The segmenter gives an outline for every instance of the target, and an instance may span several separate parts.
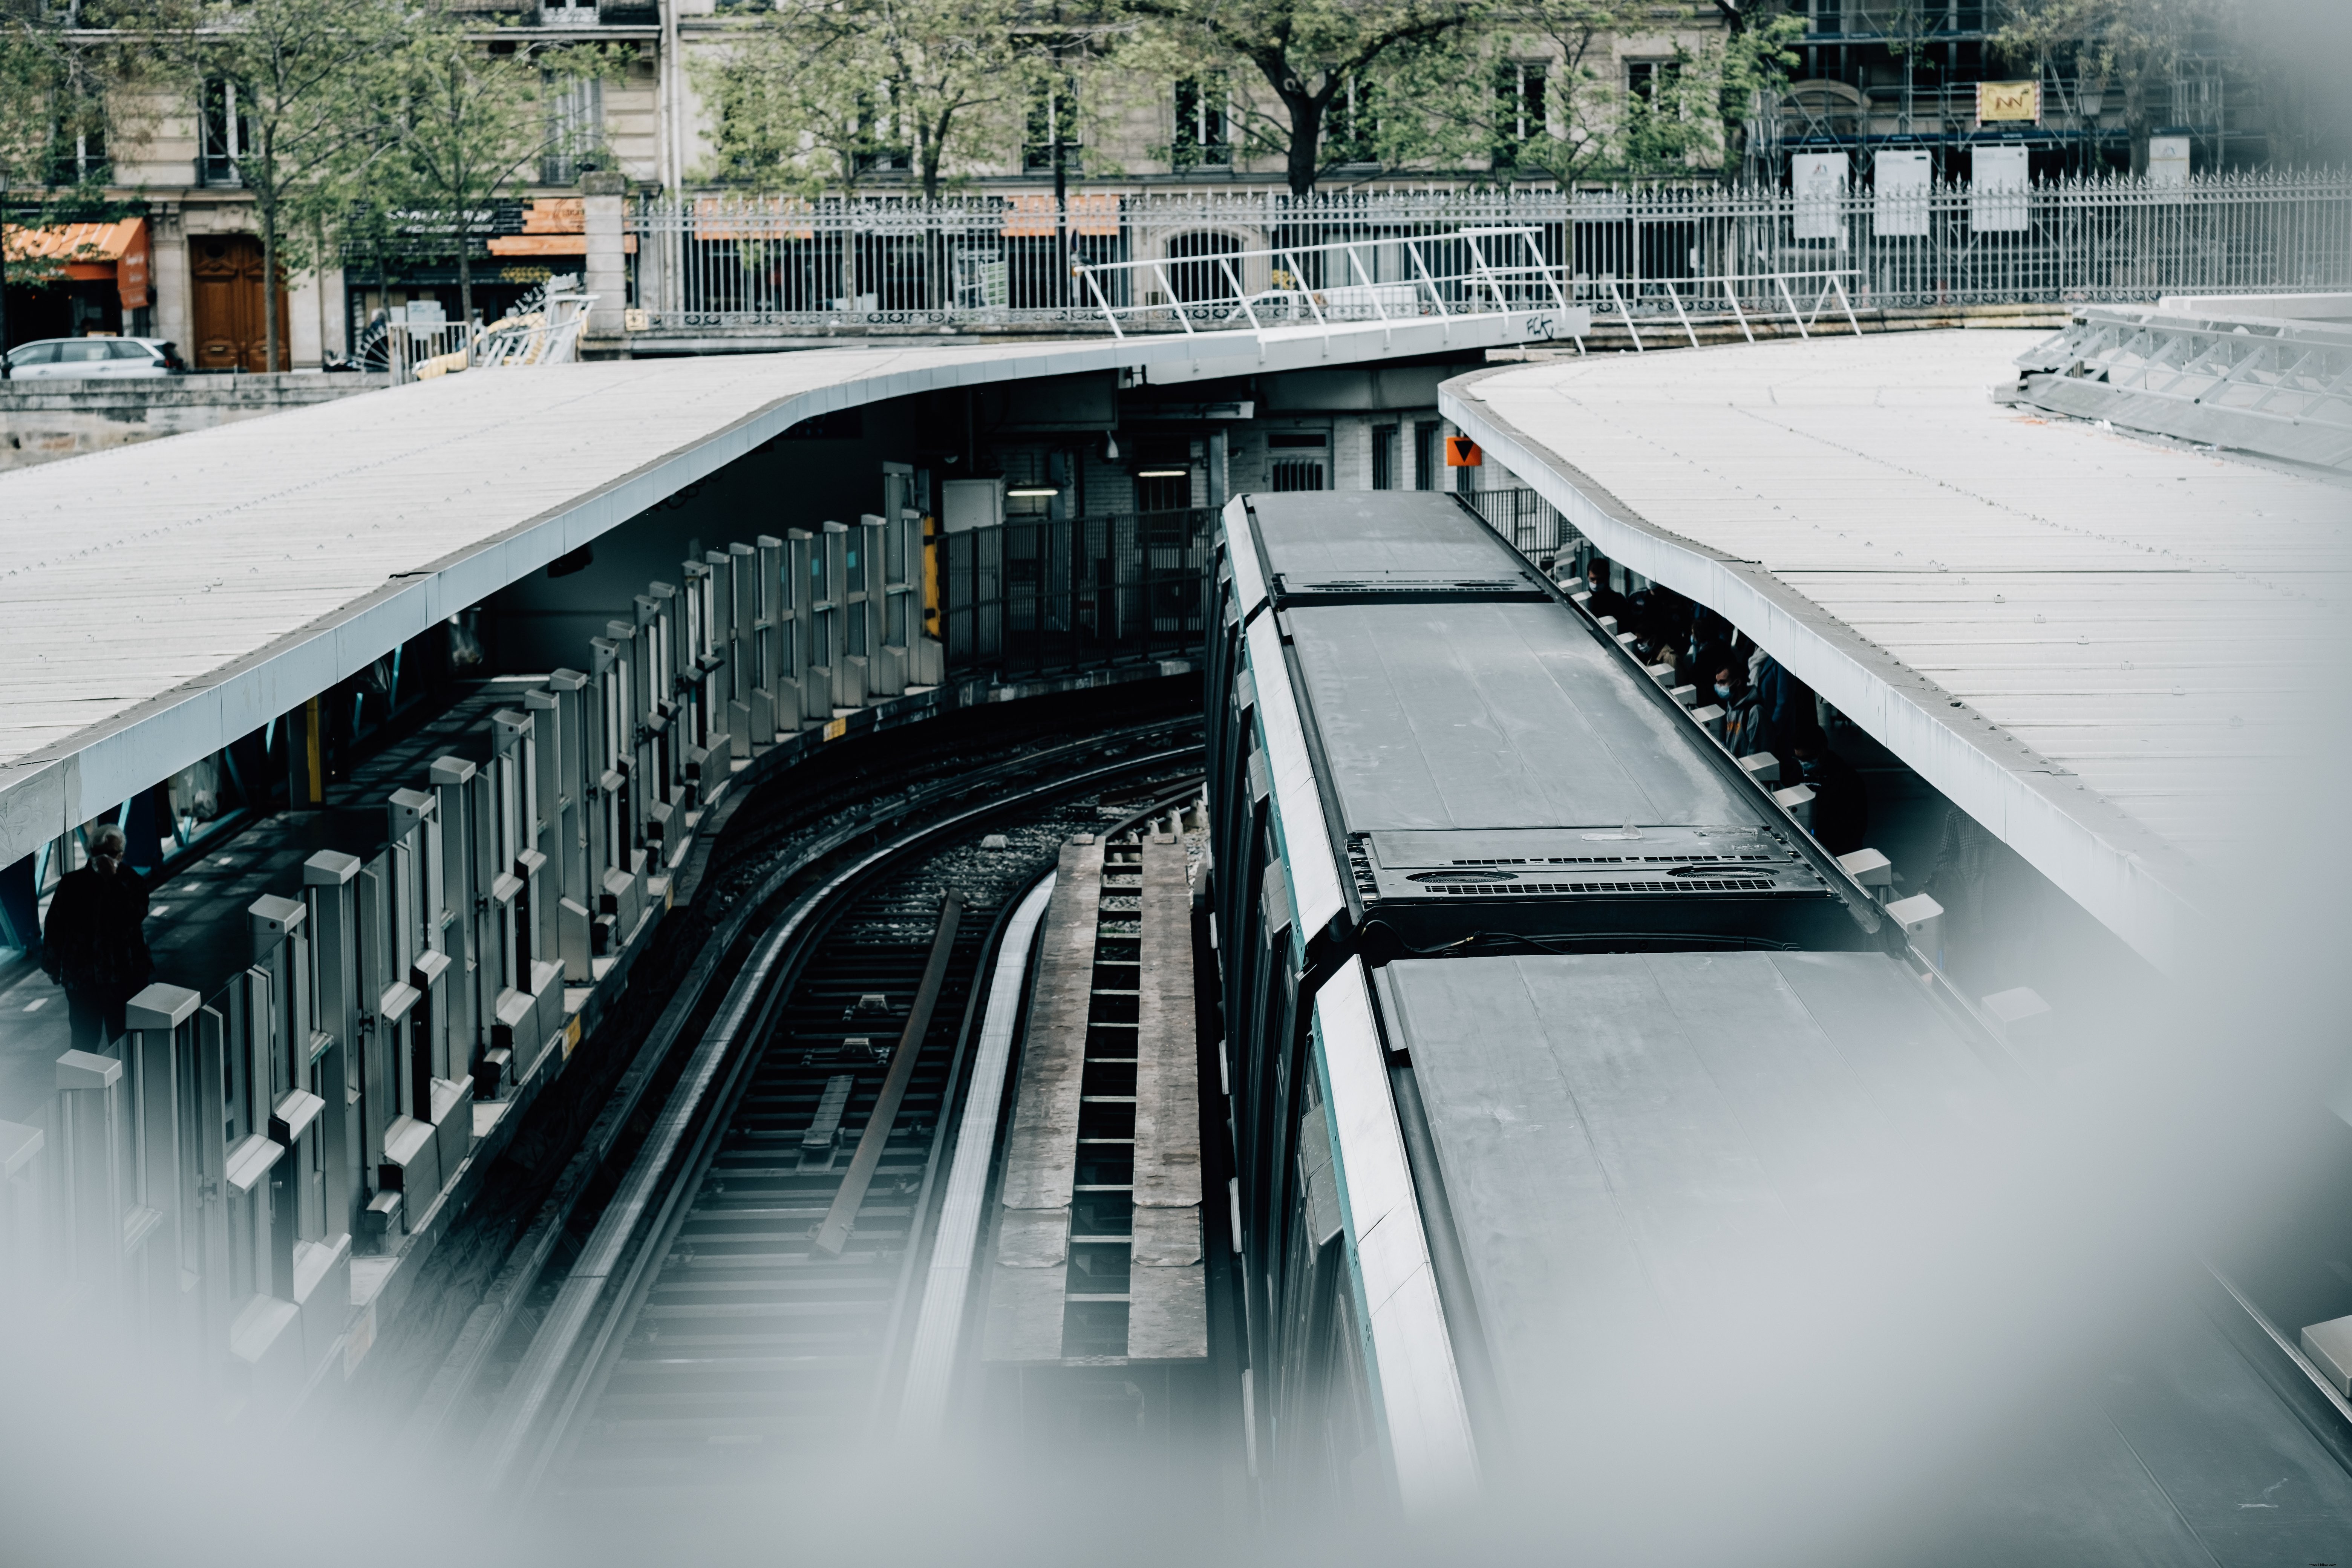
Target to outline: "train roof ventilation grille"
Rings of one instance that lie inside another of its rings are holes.
[[[1523,896],[1605,893],[1675,894],[1772,891],[1777,884],[1767,879],[1726,877],[1707,879],[1679,879],[1673,880],[1634,880],[1486,883],[1430,883],[1432,890],[1449,895]]]
[[[1546,865],[1620,865],[1713,863],[1772,863],[1780,858],[1765,854],[1749,853],[1738,855],[1606,856],[1454,859],[1447,864],[1461,867],[1541,864]]]
[[[1298,581],[1279,574],[1275,579],[1275,596],[1279,604],[1303,605],[1359,604],[1389,601],[1436,603],[1455,602],[1549,602],[1552,596],[1532,575],[1496,578],[1465,578],[1392,576]]]

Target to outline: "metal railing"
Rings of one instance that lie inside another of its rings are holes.
[[[1230,327],[1244,320],[1253,331],[1283,324],[1381,321],[1431,316],[1548,311],[1563,318],[1569,306],[1559,268],[1548,260],[1538,230],[1521,227],[1462,228],[1449,235],[1280,246],[1176,261],[1162,258],[1094,265],[1074,258],[1073,275],[1114,332]]]
[[[1368,289],[1346,307],[1371,320],[1391,300],[1430,297],[1415,266],[1475,294],[1479,267],[1468,251],[1482,230],[1524,234],[1574,306],[1660,316],[1786,310],[1776,279],[1840,273],[1857,312],[1978,304],[2150,300],[2164,293],[2352,288],[2352,174],[2282,173],[2196,177],[2177,185],[2124,177],[2015,186],[1932,185],[1906,193],[1853,187],[1821,197],[1766,185],[1591,192],[1386,190],[1297,199],[1280,193],[1075,194],[1058,209],[1050,196],[772,199],[719,195],[639,203],[627,221],[639,240],[635,296],[648,331],[1059,327],[1181,331],[1198,321],[1179,305],[1294,290]]]
[[[1534,562],[1575,553],[1589,542],[1551,503],[1532,489],[1516,487],[1456,492],[1460,500],[1470,507],[1494,532]]]
[[[997,674],[1008,679],[1091,665],[1198,656],[1204,640],[1202,580],[1213,516],[1207,509],[1062,520],[1021,520],[945,534],[938,542],[945,666],[950,677]]]

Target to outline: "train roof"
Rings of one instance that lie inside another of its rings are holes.
[[[1270,585],[1297,655],[1307,718],[1320,739],[1345,831],[1618,828],[1624,825],[1759,827],[1766,816],[1707,757],[1692,727],[1599,631],[1559,600],[1526,563],[1451,498],[1420,491],[1252,495],[1248,500]]]
[[[1246,498],[1270,573],[1297,587],[1320,583],[1487,581],[1517,578],[1524,565],[1500,541],[1449,498],[1425,491],[1317,491],[1255,493]]]
[[[1439,1155],[1447,1197],[1498,1366],[1530,1369],[1671,1334],[1677,1320],[1705,1318],[1759,1279],[1783,1242],[1851,1198],[1837,1178],[1932,1137],[1967,1137],[1973,1113],[1993,1114],[2001,1094],[1990,1069],[1897,962],[1876,953],[1729,952],[1402,960],[1380,971],[1397,1044],[1408,1050]]]
[[[1403,960],[1375,972],[1391,1047],[1408,1050],[1507,1427],[1538,1432],[1578,1404],[1572,1394],[1622,1384],[1629,1364],[1686,1364],[1733,1326],[1806,1300],[1821,1282],[1807,1275],[1810,1238],[1835,1235],[1885,1197],[1882,1179],[1924,1155],[1940,1170],[1998,1158],[2008,1093],[1992,1067],[1894,958],[1865,952],[1737,952]],[[2200,1561],[2199,1538],[2247,1529],[2244,1498],[2291,1474],[2301,1516],[2263,1515],[2254,1561],[2295,1562],[2352,1514],[2352,1481],[2194,1310],[2165,1317],[2135,1351],[2150,1373],[2101,1393],[2096,1412],[2065,1403],[2066,1443],[2042,1445],[1961,1527],[1972,1540],[2028,1544],[2068,1521],[2096,1520],[2075,1542],[2085,1563]]]

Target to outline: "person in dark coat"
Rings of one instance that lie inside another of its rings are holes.
[[[53,895],[44,932],[41,966],[67,992],[72,1049],[99,1051],[124,1032],[126,1003],[152,978],[152,961],[142,932],[150,895],[140,876],[122,864],[127,843],[121,828],[101,826],[90,837],[90,865],[65,875]]]
[[[1758,663],[1753,684],[1763,710],[1762,748],[1785,761],[1793,750],[1796,740],[1809,728],[1818,728],[1813,692],[1769,655]]]
[[[1630,608],[1628,599],[1610,587],[1610,562],[1596,555],[1587,564],[1586,581],[1591,595],[1584,607],[1596,618],[1616,617],[1620,633],[1633,630],[1627,623]]]
[[[1799,726],[1792,734],[1791,749],[1801,781],[1814,791],[1811,826],[1813,836],[1830,853],[1842,855],[1864,847],[1869,818],[1864,784],[1854,768],[1833,752],[1817,723]]]
[[[1745,671],[1734,665],[1727,664],[1718,667],[1712,677],[1711,700],[1725,710],[1722,742],[1734,757],[1746,757],[1765,749],[1762,741],[1763,721],[1759,700],[1742,678]]]

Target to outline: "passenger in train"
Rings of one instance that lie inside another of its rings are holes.
[[[1864,847],[1867,832],[1868,813],[1865,791],[1855,769],[1832,750],[1821,726],[1809,721],[1795,728],[1789,745],[1802,782],[1812,789],[1811,829],[1816,840],[1833,854],[1844,854]]]
[[[1633,629],[1624,625],[1630,606],[1626,598],[1610,586],[1610,562],[1596,554],[1589,561],[1586,572],[1586,584],[1591,595],[1585,607],[1596,617],[1617,617],[1621,631]]]
[[[142,931],[150,897],[142,879],[122,863],[127,847],[124,832],[110,824],[89,835],[89,865],[63,876],[52,899],[43,938],[42,967],[67,993],[72,1049],[97,1051],[123,1033],[127,1001],[152,980],[153,965]]]

